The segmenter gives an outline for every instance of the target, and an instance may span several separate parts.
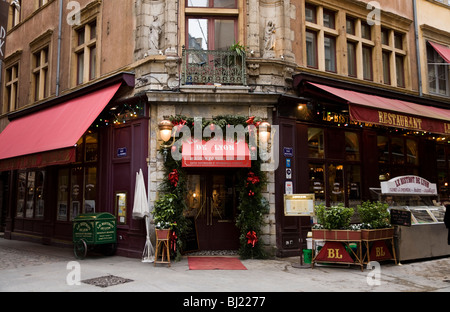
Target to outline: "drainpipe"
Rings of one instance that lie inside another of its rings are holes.
[[[415,33],[416,53],[418,71],[419,94],[422,98],[423,94],[422,77],[421,63],[419,45],[419,28],[417,14],[417,1],[413,0],[414,21],[415,27]]]
[[[60,76],[61,56],[61,50],[62,32],[62,28],[63,8],[63,0],[59,0],[59,15],[58,36],[57,57],[56,82],[56,96],[58,97],[60,94]]]

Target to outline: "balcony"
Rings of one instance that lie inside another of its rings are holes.
[[[233,85],[241,85],[245,86],[247,84],[246,71],[246,65],[245,52],[241,55],[234,51],[203,50],[191,49],[187,49],[183,48],[182,55],[182,66],[181,85],[206,85],[210,84]]]

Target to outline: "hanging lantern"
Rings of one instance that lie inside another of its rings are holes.
[[[165,120],[161,121],[158,125],[159,130],[160,138],[165,142],[169,141],[172,135],[172,132],[173,126],[172,122],[165,118]]]

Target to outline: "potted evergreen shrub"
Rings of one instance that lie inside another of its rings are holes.
[[[157,238],[161,239],[168,238],[171,232],[176,225],[176,210],[175,203],[176,205],[177,195],[169,193],[164,195],[155,202],[153,216],[154,214],[154,218]]]
[[[374,202],[368,201],[361,204],[362,205],[358,205],[357,210],[361,220],[361,225],[362,239],[367,240],[373,240],[388,239],[392,238],[394,233],[394,229],[390,223],[390,214],[388,210],[388,205],[380,202]]]
[[[361,239],[361,231],[352,229],[350,223],[351,218],[354,213],[354,209],[346,207],[342,204],[336,206],[326,207],[323,205],[318,205],[315,209],[318,223],[313,227],[312,231],[314,239],[333,240],[349,241]]]

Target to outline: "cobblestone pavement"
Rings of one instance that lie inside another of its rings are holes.
[[[0,239],[0,292],[33,292],[37,291],[54,292],[190,292],[284,292],[402,292],[450,292],[450,257],[409,263],[398,265],[387,263],[382,265],[379,272],[379,284],[372,284],[368,282],[373,272],[367,269],[362,272],[358,266],[347,267],[321,266],[303,269],[295,268],[299,261],[298,257],[283,259],[257,260],[241,260],[247,270],[241,271],[211,271],[189,270],[188,262],[186,257],[168,267],[164,265],[155,266],[151,263],[143,263],[138,259],[133,259],[116,256],[108,257],[91,255],[82,261],[76,261],[71,248],[62,248],[32,243]],[[74,263],[79,265],[81,275],[79,281],[95,281],[90,283],[80,283],[74,286],[69,283],[67,279],[71,274]],[[106,282],[108,287],[98,287],[102,277]],[[116,283],[109,285],[111,280]]]

